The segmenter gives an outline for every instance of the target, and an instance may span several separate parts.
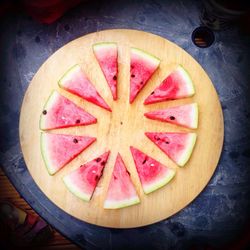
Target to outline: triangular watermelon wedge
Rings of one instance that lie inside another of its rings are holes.
[[[192,153],[196,140],[196,133],[188,133],[182,132],[174,133],[172,132],[166,133],[146,132],[145,135],[153,142],[171,159],[180,166],[184,166],[189,159]]]
[[[160,60],[154,56],[147,53],[139,49],[133,48],[131,48],[131,50],[130,57],[131,55],[130,64],[130,102],[131,104],[142,89],[146,84],[158,67],[160,63]]]
[[[51,175],[55,174],[59,170],[72,160],[96,140],[96,138],[87,136],[78,136],[70,135],[56,134],[46,133],[42,132],[40,141],[41,145],[41,150],[44,161],[48,171]]]
[[[174,176],[175,174],[175,170],[167,167],[159,162],[153,158],[147,155],[141,151],[133,147],[130,147],[130,148],[134,161],[142,186],[143,190],[145,194],[148,194],[162,187],[168,183]]]
[[[140,201],[130,177],[130,173],[128,172],[122,159],[119,153],[118,153],[113,171],[109,185],[106,199],[104,203],[104,208],[109,209],[114,209],[121,208],[129,206],[136,204],[138,204]]]
[[[109,111],[111,111],[110,107],[107,104],[97,91],[93,84],[90,81],[84,73],[79,65],[75,65],[67,71],[59,81],[58,83],[60,87],[84,99],[88,101]]]
[[[165,109],[148,112],[144,114],[147,118],[155,120],[157,120],[174,124],[182,126],[189,128],[196,129],[198,125],[198,107],[197,103],[193,103],[191,104],[187,104],[185,105],[172,107]]]
[[[93,45],[93,50],[96,58],[100,66],[108,84],[110,88],[113,97],[113,101],[117,99],[117,87],[118,67],[118,61],[117,63],[118,53],[117,44],[115,43],[108,42],[104,42],[102,43],[98,43]]]
[[[173,72],[169,74],[157,88],[148,96],[144,102],[144,104],[149,104],[170,100],[178,99],[192,96],[195,92],[194,85],[189,75],[185,69],[180,65],[179,65]]]
[[[96,118],[79,107],[71,101],[54,90],[49,97],[43,109],[42,113],[40,117],[40,129],[45,130],[55,129],[76,126],[87,125],[92,124],[97,122]]]
[[[109,151],[105,153],[89,162],[88,162],[81,166],[80,167],[64,177],[63,180],[68,189],[75,195],[81,199],[86,201],[90,200],[99,181],[103,173],[103,170],[106,164],[110,152]]]

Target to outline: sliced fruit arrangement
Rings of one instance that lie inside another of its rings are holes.
[[[186,70],[180,65],[174,70],[174,71],[169,74],[157,88],[148,96],[144,102],[144,104],[151,104],[168,100],[171,100],[183,98],[192,96],[195,92],[194,86],[192,80]]]
[[[86,201],[90,200],[99,181],[103,173],[103,170],[106,164],[110,152],[109,151],[96,158],[91,161],[86,163],[80,167],[64,177],[63,180],[68,189],[75,195],[81,199]]]
[[[76,157],[97,139],[93,137],[59,134],[42,132],[40,141],[42,155],[49,174],[53,175]],[[93,124],[97,122],[96,118],[54,89],[49,97],[40,116],[40,130],[48,130]],[[85,201],[90,201],[101,177],[111,151],[107,151],[98,157],[86,163],[63,177],[63,181],[68,189],[79,198]],[[116,209],[138,204],[140,200],[129,173],[119,153],[118,153],[108,188],[104,205],[104,209]],[[148,194],[164,186],[172,180],[176,173],[174,169],[168,167],[131,145],[130,149],[144,193]],[[178,165],[182,167],[188,162],[196,142],[196,133],[182,132],[146,132],[145,135],[154,143],[171,159]],[[187,71],[179,64],[145,100],[143,104],[149,104],[192,96],[195,92],[192,80]],[[147,83],[159,66],[160,60],[154,56],[137,48],[130,48],[130,93],[129,102],[132,103],[143,88]],[[112,111],[78,64],[68,70],[58,82],[60,87],[106,110]],[[102,42],[93,45],[93,52],[104,75],[113,97],[113,100],[117,100],[118,56],[118,48],[116,43],[110,42]],[[143,115],[150,119],[170,123],[195,130],[198,126],[198,103],[191,103],[148,112]]]
[[[72,160],[96,140],[96,138],[87,136],[76,136],[72,135],[54,134],[42,132],[41,135],[41,150],[44,161],[48,171],[51,175],[55,174],[59,170]]]
[[[114,168],[109,185],[106,199],[104,203],[104,208],[109,209],[114,209],[121,208],[133,205],[139,203],[140,201],[130,177],[130,173],[128,172],[122,159],[120,154],[118,153],[115,164]]]
[[[159,66],[160,62],[160,60],[154,56],[147,53],[139,49],[133,48],[131,48],[130,75],[130,102],[131,104],[142,89]]]
[[[55,129],[76,126],[87,125],[92,124],[97,122],[96,118],[79,107],[74,103],[54,90],[49,97],[43,109],[42,113],[40,117],[40,129],[45,130]]]
[[[198,107],[197,103],[191,103],[193,104],[189,104],[178,106],[172,107],[165,109],[148,112],[144,114],[147,118],[155,120],[157,120],[174,124],[182,126],[193,129],[196,129],[198,126]]]
[[[113,97],[113,101],[117,99],[117,87],[118,67],[118,53],[117,44],[115,43],[108,42],[104,42],[102,43],[98,43],[93,45],[93,48],[94,54],[100,66],[108,84],[110,88]]]
[[[175,174],[175,170],[167,167],[151,157],[139,150],[133,147],[130,147],[130,148],[134,161],[142,186],[143,190],[145,194],[148,194],[162,187],[168,183],[174,176]]]
[[[181,132],[175,133],[171,132],[167,133],[147,132],[144,134],[153,142],[171,159],[180,166],[184,166],[189,159],[193,151],[194,146],[196,141],[196,133],[187,133]]]
[[[68,70],[64,75],[59,81],[58,83],[60,87],[84,99],[88,101],[109,111],[111,111],[110,107],[108,105],[100,95],[97,91],[94,86],[87,77],[84,73],[79,65],[77,64]]]

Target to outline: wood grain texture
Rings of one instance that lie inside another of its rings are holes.
[[[169,217],[177,212],[187,205],[199,194],[209,181],[218,163],[222,147],[224,134],[223,115],[217,94],[208,76],[199,64],[181,48],[165,39],[155,35],[140,31],[130,30],[107,30],[86,35],[67,44],[52,55],[41,67],[32,80],[23,100],[20,119],[20,141],[25,161],[30,172],[35,181],[41,189],[55,204],[68,213],[80,219],[93,224],[110,227],[125,228],[141,226],[153,223]],[[53,177],[48,174],[40,153],[40,143],[39,118],[46,100],[53,89],[55,89],[98,118],[98,123],[90,126],[62,129],[51,132],[96,136],[97,141]],[[193,102],[197,102],[199,106],[199,126],[196,131],[198,138],[191,158],[184,168],[179,168],[143,134],[147,131],[190,131],[190,130],[162,122],[150,120],[144,117],[144,113],[152,110]],[[101,154],[110,148],[111,153],[102,177],[91,201],[87,203],[79,199],[69,192],[63,184],[62,177],[86,162]],[[103,210],[103,205],[116,156],[119,151],[131,175],[141,200],[141,204],[117,210]],[[176,176],[169,184],[153,193],[144,196],[129,149],[130,144],[138,148],[168,166],[176,169]],[[177,64],[182,64],[190,74],[195,84],[196,93],[193,97],[179,100],[165,102],[144,106],[143,101]],[[58,87],[57,82],[67,69],[76,63],[80,64],[98,90],[113,110],[111,113],[62,90]],[[132,104],[129,104],[129,46],[137,47],[153,54],[161,59],[160,67]],[[119,63],[118,88],[118,100],[114,102],[107,84],[99,66],[92,52],[92,44],[104,41],[114,41],[118,43]]]

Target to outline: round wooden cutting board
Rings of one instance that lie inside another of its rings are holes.
[[[165,219],[179,211],[192,201],[202,190],[206,185],[211,177],[217,165],[222,148],[224,133],[223,117],[219,99],[211,81],[200,65],[185,51],[173,43],[161,37],[141,31],[131,30],[107,30],[87,35],[73,41],[64,46],[52,55],[40,68],[31,82],[23,100],[20,119],[20,141],[25,161],[32,176],[37,184],[50,200],[66,212],[77,218],[90,223],[103,226],[119,228],[126,228],[142,226]],[[53,176],[49,175],[44,164],[40,150],[40,139],[39,120],[44,104],[54,88],[99,119],[97,124],[79,127],[56,130],[51,132],[79,135],[88,135],[96,137],[97,141],[61,170]],[[151,132],[192,131],[171,124],[150,120],[144,117],[145,112],[181,104],[197,102],[199,107],[199,125],[197,130],[193,130],[199,135],[192,155],[188,163],[182,168],[178,167],[157,147],[143,134],[147,131]],[[64,185],[62,177],[77,168],[82,164],[102,154],[106,150],[112,151],[101,179],[90,202],[85,202],[74,196]],[[140,197],[141,204],[116,210],[104,210],[103,205],[116,156],[119,151],[131,175],[132,180]],[[134,146],[166,165],[176,169],[176,175],[172,181],[162,188],[148,195],[143,193],[130,151],[128,146]],[[190,74],[195,84],[196,94],[191,98],[165,102],[144,106],[143,101],[162,80],[174,69],[177,64],[182,64]],[[57,82],[64,73],[76,63],[80,64],[96,88],[112,109],[111,113],[60,89]],[[130,63],[129,50],[131,46],[142,49],[160,58],[161,63],[159,68],[132,104],[129,104],[129,71]],[[98,64],[93,54],[92,46],[95,42],[112,41],[117,42],[119,55],[118,100],[113,102],[109,88]]]

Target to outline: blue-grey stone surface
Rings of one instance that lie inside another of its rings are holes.
[[[202,7],[200,1],[175,1],[153,0],[146,1],[134,0],[111,0],[109,1],[91,1],[84,3],[69,11],[58,21],[50,25],[43,25],[34,21],[23,13],[19,13],[5,17],[0,24],[0,82],[2,87],[0,93],[0,164],[5,172],[19,192],[38,213],[57,229],[80,246],[86,249],[154,249],[158,250],[173,249],[188,249],[194,246],[201,247],[207,245],[219,247],[238,239],[244,232],[246,224],[249,220],[250,174],[250,93],[249,89],[250,85],[250,56],[249,49],[250,39],[235,28],[215,33],[215,42],[211,47],[204,49],[196,47],[191,40],[191,33],[200,23],[199,18]],[[30,81],[43,62],[60,47],[72,40],[88,33],[111,28],[126,28],[143,30],[159,35],[172,41],[187,51],[199,62],[209,75],[218,93],[222,105],[225,122],[225,134],[223,151],[216,172],[206,188],[191,204],[177,214],[166,220],[146,227],[131,229],[112,229],[95,226],[75,219],[58,208],[40,191],[27,170],[20,150],[18,130],[19,115],[22,99]]]

